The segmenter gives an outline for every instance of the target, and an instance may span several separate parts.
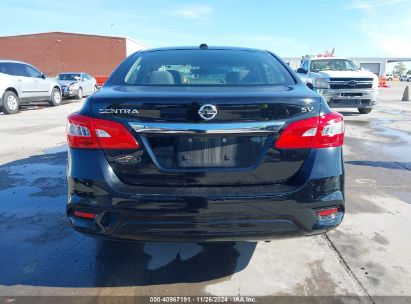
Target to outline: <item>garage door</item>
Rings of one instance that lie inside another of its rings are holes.
[[[368,70],[378,75],[379,75],[380,71],[380,63],[360,63],[360,68],[363,68]]]

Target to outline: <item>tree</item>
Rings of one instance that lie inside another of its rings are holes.
[[[409,75],[411,75],[411,69],[409,70],[408,70],[406,74]]]
[[[394,73],[400,75],[400,76],[404,75],[405,71],[407,70],[405,66],[402,62],[399,62],[398,64],[394,66]]]

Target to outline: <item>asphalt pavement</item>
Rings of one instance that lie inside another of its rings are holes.
[[[359,303],[392,303],[396,301],[411,301],[411,102],[400,102],[405,84],[390,82],[390,88],[381,89],[378,106],[369,115],[361,115],[355,110],[341,110],[346,120],[346,143],[344,147],[346,178],[346,215],[340,227],[324,235],[262,242],[233,242],[212,244],[184,243],[135,243],[102,241],[75,233],[69,225],[65,215],[66,187],[65,181],[66,159],[65,128],[66,116],[80,108],[83,101],[69,100],[55,109],[41,104],[27,107],[18,115],[0,115],[0,229],[0,296],[14,297],[35,295],[50,296],[96,295],[101,296],[126,295],[163,296],[169,295],[278,296],[345,296],[342,302]]]

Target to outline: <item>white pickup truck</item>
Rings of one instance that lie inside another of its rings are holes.
[[[325,99],[330,107],[358,108],[358,111],[362,114],[367,114],[371,112],[376,103],[378,92],[379,78],[373,73],[360,69],[350,60],[345,58],[329,57],[317,57],[313,58],[305,58],[302,62],[300,67],[296,70],[301,79],[310,87],[322,95]]]
[[[411,74],[406,74],[401,76],[400,77],[400,81],[411,82]]]

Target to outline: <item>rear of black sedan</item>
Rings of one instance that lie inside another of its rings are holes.
[[[127,58],[116,70],[99,92],[88,98],[81,110],[69,116],[67,132],[69,146],[67,214],[74,228],[89,235],[131,240],[198,241],[237,240],[256,240],[323,233],[339,224],[344,216],[344,174],[342,156],[344,133],[343,117],[331,111],[321,97],[306,87],[285,63],[267,51],[235,48],[202,48],[174,48],[140,51]]]

